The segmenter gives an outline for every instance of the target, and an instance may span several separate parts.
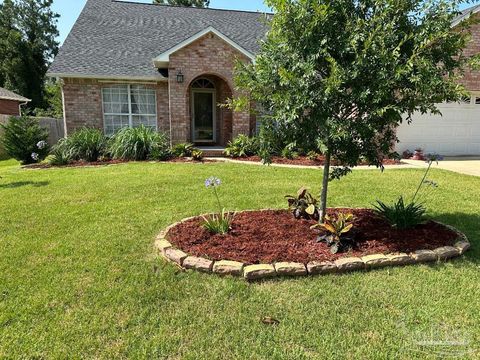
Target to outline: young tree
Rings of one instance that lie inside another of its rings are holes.
[[[405,119],[409,122],[414,111],[439,113],[435,105],[445,100],[458,100],[465,91],[456,81],[469,60],[461,53],[468,40],[468,20],[452,30],[452,21],[458,13],[459,0],[428,1],[412,0],[266,0],[275,13],[270,23],[270,29],[254,64],[237,64],[236,84],[253,101],[265,109],[267,114],[262,120],[269,132],[281,131],[299,144],[314,144],[325,156],[321,197],[321,222],[326,213],[329,180],[343,176],[362,159],[381,168],[384,155],[392,155],[392,145],[397,141],[395,128]],[[234,100],[234,106],[246,105],[245,97]],[[344,166],[330,170],[332,158]],[[263,135],[263,142],[268,145],[269,137]]]
[[[202,8],[207,7],[209,6],[210,0],[153,0],[153,3],[158,4],[165,4],[181,6],[194,7],[198,7]]]
[[[44,99],[44,84],[49,62],[58,52],[58,43],[55,39],[58,35],[57,24],[58,15],[51,10],[52,0],[5,0],[0,9],[0,86],[5,86],[33,100],[29,105],[32,109],[46,106]]]

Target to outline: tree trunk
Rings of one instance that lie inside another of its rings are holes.
[[[331,155],[330,151],[328,150],[325,157],[325,161],[323,175],[322,189],[321,193],[320,216],[320,220],[319,220],[322,224],[325,220],[325,216],[327,215],[327,204],[328,188],[330,171]]]

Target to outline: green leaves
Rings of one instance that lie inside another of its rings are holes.
[[[354,217],[350,212],[349,214],[340,213],[334,218],[325,215],[325,220],[323,223],[317,224],[311,227],[313,229],[319,229],[327,232],[327,234],[321,235],[317,238],[319,242],[325,242],[329,246],[331,251],[333,254],[350,249],[353,244],[353,238],[344,235],[348,233],[353,229],[354,223],[353,225]]]
[[[5,149],[5,150],[9,156],[19,161],[23,164],[29,164],[41,161],[47,156],[49,150],[48,146],[44,147],[40,147],[37,145],[41,142],[46,142],[48,138],[48,131],[40,126],[38,121],[33,118],[25,116],[20,117],[11,117],[5,125],[0,125],[5,130],[1,140]],[[36,155],[32,157],[33,153]]]
[[[386,204],[378,200],[374,206],[377,213],[384,218],[394,227],[400,229],[407,229],[412,228],[423,222],[426,211],[425,207],[423,205],[413,202],[406,204],[402,196],[397,201],[392,204]]]
[[[284,197],[287,199],[290,210],[293,210],[293,214],[296,219],[304,218],[308,220],[311,219],[319,220],[318,200],[311,195],[307,188],[303,187],[297,191],[296,196],[288,195]]]

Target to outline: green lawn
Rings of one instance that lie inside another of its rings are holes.
[[[480,357],[480,179],[442,171],[432,171],[431,177],[441,184],[429,202],[431,216],[462,229],[472,241],[473,249],[464,258],[445,264],[386,269],[362,273],[248,284],[241,280],[190,272],[182,272],[155,256],[153,245],[156,234],[172,221],[217,209],[213,197],[203,185],[204,178],[214,175],[222,179],[221,197],[230,209],[285,207],[284,194],[295,192],[303,184],[318,191],[321,173],[317,171],[230,164],[163,164],[137,163],[108,167],[76,169],[23,170],[13,161],[0,162],[0,349],[0,358],[149,358],[174,359],[349,359],[436,358],[425,353],[440,349],[418,345],[416,341],[443,340],[466,342],[462,345],[442,349],[464,351],[462,358]],[[412,193],[421,175],[420,170],[358,171],[331,186],[330,206],[368,206],[377,198],[391,200],[401,193]],[[264,325],[259,319],[270,315],[281,321],[278,326]]]

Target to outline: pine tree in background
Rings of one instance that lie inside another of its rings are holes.
[[[45,98],[45,77],[49,63],[57,53],[59,44],[56,40],[58,34],[57,23],[59,16],[51,10],[52,0],[5,0],[0,6],[0,86],[8,88],[33,100],[29,105],[31,109],[48,107]]]
[[[210,0],[154,0],[153,3],[156,4],[164,4],[180,6],[195,7],[204,8],[209,6],[210,2]]]

